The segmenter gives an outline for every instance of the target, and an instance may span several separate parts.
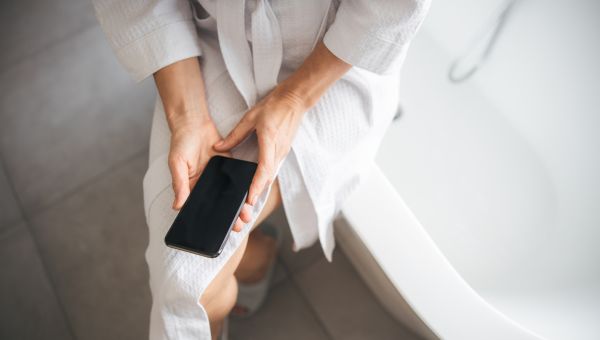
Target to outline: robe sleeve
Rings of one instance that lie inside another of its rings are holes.
[[[106,35],[111,46],[120,62],[137,82],[141,81],[161,68],[180,60],[201,55],[201,50],[195,26],[193,20],[191,4],[188,0],[93,0],[96,15]]]
[[[323,41],[326,47],[336,56],[354,66],[379,74],[389,73],[404,57],[411,41],[422,22],[429,7],[430,0],[341,0],[340,4],[333,22],[324,35]]]

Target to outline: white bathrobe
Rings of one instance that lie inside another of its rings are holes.
[[[220,133],[225,136],[257,101],[300,66],[321,38],[331,52],[354,67],[328,90],[315,107],[305,114],[287,158],[280,163],[277,171],[284,208],[293,235],[295,251],[307,247],[319,240],[326,257],[330,261],[334,247],[333,221],[348,196],[359,183],[398,107],[398,72],[410,42],[421,23],[429,5],[429,0],[246,0],[118,0],[93,0],[97,15],[119,60],[137,81],[142,80],[166,65],[194,56],[200,57],[205,83],[209,111]],[[201,294],[249,231],[253,222],[247,224],[241,233],[232,233],[220,257],[210,259],[167,248],[162,239],[177,214],[170,208],[173,196],[167,160],[170,136],[161,102],[157,98],[151,135],[149,165],[143,184],[146,217],[149,229],[150,241],[146,252],[153,298],[150,327],[150,339],[210,339],[210,331],[205,311],[199,303]],[[235,158],[257,161],[257,141],[253,136],[231,152]],[[258,198],[255,214],[261,211],[271,188]]]

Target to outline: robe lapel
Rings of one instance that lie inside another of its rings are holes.
[[[252,13],[252,22],[251,26],[252,32],[252,42],[253,62],[255,82],[259,99],[263,97],[277,85],[277,78],[281,67],[283,51],[283,46],[281,33],[278,21],[272,9],[267,0],[258,0],[256,8]]]
[[[246,39],[245,28],[245,0],[219,0],[217,3],[217,26],[218,38],[225,64],[234,83],[244,99],[249,109],[256,104],[257,97],[257,91],[254,79],[252,57],[250,47]]]
[[[259,99],[265,95],[277,85],[277,78],[279,74],[283,57],[283,46],[282,35],[278,20],[268,0],[256,0],[256,5],[251,15],[251,25],[252,51],[246,37],[245,12],[245,0],[218,0],[216,9],[218,38],[225,64],[233,81],[249,108],[253,107]],[[322,14],[323,16],[313,47],[324,32],[331,3],[331,0],[325,0],[320,3],[317,15]]]

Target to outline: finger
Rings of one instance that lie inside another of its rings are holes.
[[[243,141],[252,131],[254,127],[253,121],[248,118],[248,114],[246,114],[227,136],[227,137],[222,140],[218,142],[213,146],[215,150],[223,152],[231,149]]]
[[[193,190],[193,189],[200,177],[202,173],[208,162],[208,161],[207,157],[203,157],[200,163],[195,167],[195,171],[192,167],[188,169],[189,185],[189,191]]]
[[[245,224],[240,218],[237,218],[232,229],[233,231],[238,232],[242,231],[243,228]]]
[[[275,153],[276,147],[274,143],[268,138],[259,136],[258,141],[258,164],[256,172],[249,190],[249,202],[251,205],[255,205],[259,195],[263,192],[274,176]]]
[[[245,223],[249,223],[252,219],[252,215],[251,208],[250,204],[244,203],[240,213],[239,216],[241,220]]]
[[[222,152],[215,151],[215,152],[211,154],[211,157],[217,155],[219,155],[231,158],[233,157],[231,152],[228,151]]]
[[[171,172],[172,178],[172,184],[175,195],[175,198],[173,204],[173,209],[178,210],[182,207],[190,192],[188,171],[188,167],[185,161],[178,159],[169,159],[169,167]]]

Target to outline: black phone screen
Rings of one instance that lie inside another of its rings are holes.
[[[232,227],[238,216],[246,197],[257,166],[256,163],[220,156],[213,156],[209,161],[165,237],[165,242],[168,246],[206,256],[215,257],[219,255]]]

